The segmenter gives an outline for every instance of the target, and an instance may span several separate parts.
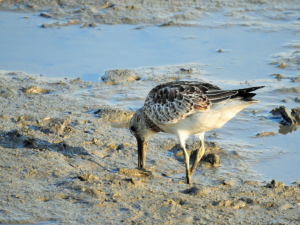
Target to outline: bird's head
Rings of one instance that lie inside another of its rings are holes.
[[[136,139],[141,141],[144,142],[148,142],[149,138],[156,132],[152,131],[152,130],[146,120],[147,120],[143,111],[143,108],[139,108],[141,109],[137,110],[131,119],[129,128],[132,135],[136,137]]]
[[[143,108],[139,108],[141,109],[137,110],[131,119],[129,129],[132,135],[136,137],[137,141],[138,149],[138,167],[141,168],[145,168],[145,162],[147,146],[147,143],[150,137],[156,132],[152,130],[149,126],[149,124],[147,121],[146,115],[144,113]]]

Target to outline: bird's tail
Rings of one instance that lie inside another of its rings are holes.
[[[266,86],[260,86],[256,87],[252,87],[243,89],[237,89],[237,94],[234,96],[230,98],[234,98],[241,97],[242,100],[247,101],[255,101],[255,100],[251,98],[253,97],[257,94],[255,93],[250,93],[258,89],[265,87]]]

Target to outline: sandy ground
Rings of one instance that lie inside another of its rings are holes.
[[[1,156],[0,223],[38,223],[89,224],[151,223],[170,224],[186,223],[197,224],[237,224],[241,223],[262,224],[294,224],[299,222],[300,198],[300,185],[286,186],[282,183],[264,184],[260,182],[230,179],[230,173],[225,179],[208,173],[193,175],[205,177],[210,180],[212,184],[195,183],[189,186],[184,183],[184,168],[181,151],[175,138],[154,138],[150,143],[147,163],[152,166],[143,171],[136,170],[137,157],[135,141],[128,130],[128,122],[133,112],[97,105],[89,97],[74,98],[75,93],[88,87],[101,89],[112,84],[105,82],[84,82],[80,80],[52,79],[16,72],[1,72],[1,111],[0,120],[2,126],[0,140]],[[208,150],[221,156],[226,155],[216,144],[207,142]],[[202,163],[201,166],[213,170],[209,163]],[[173,152],[173,156],[163,154],[163,152]],[[189,149],[195,148],[190,144]]]
[[[134,111],[109,106],[102,102],[122,90],[122,85],[127,86],[124,100],[141,102],[146,96],[135,97],[128,92],[130,85],[144,87],[146,82],[153,86],[158,83],[179,79],[189,75],[188,70],[140,79],[140,75],[131,70],[107,71],[101,82],[90,82],[79,79],[54,79],[18,72],[0,71],[0,98],[1,102],[0,119],[1,126],[0,135],[1,162],[0,167],[0,223],[5,224],[137,224],[293,224],[300,223],[300,187],[297,181],[291,186],[271,180],[266,183],[246,179],[237,174],[225,174],[221,176],[215,172],[218,165],[203,161],[199,165],[201,172],[195,173],[193,178],[198,177],[191,186],[184,183],[184,167],[181,151],[176,138],[156,134],[149,142],[146,170],[137,170],[137,150],[136,143],[128,130],[128,123]],[[45,24],[45,27],[69,25],[93,26],[92,22],[110,24],[127,23],[141,25],[155,24],[160,25],[195,25],[194,21],[215,13],[221,12],[231,19],[231,25],[236,24],[274,30],[293,29],[299,24],[298,1],[234,1],[119,1],[115,2],[97,1],[32,1],[28,0],[20,1],[0,0],[1,10],[38,12],[61,21],[55,24]],[[292,42],[285,47],[293,49],[274,56],[272,62],[274,66],[299,69],[299,42]],[[237,152],[230,152],[213,142],[206,142],[207,150],[206,154],[212,153],[220,157],[222,163],[226,161],[237,166],[237,171],[245,161]],[[281,89],[280,91],[298,96],[299,88],[297,77],[293,77],[294,89]],[[187,144],[190,152],[198,147],[199,143],[189,140]],[[283,26],[279,21],[283,19],[291,21],[290,25]],[[291,79],[277,73],[276,79]],[[224,22],[215,26],[227,26]],[[251,17],[253,22],[244,22]]]

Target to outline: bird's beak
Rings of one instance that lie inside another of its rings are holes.
[[[147,142],[142,141],[141,139],[137,139],[138,149],[138,168],[145,168],[146,154],[147,146]]]

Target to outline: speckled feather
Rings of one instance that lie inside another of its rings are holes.
[[[229,99],[237,95],[240,90],[222,90],[217,86],[208,83],[204,83],[195,81],[176,81],[159,85],[152,89],[149,93],[145,101],[144,110],[146,114],[154,123],[164,125],[162,124],[176,123],[180,120],[192,114],[203,111],[207,111],[211,108],[214,103],[218,103]],[[252,97],[253,95],[248,97]]]

